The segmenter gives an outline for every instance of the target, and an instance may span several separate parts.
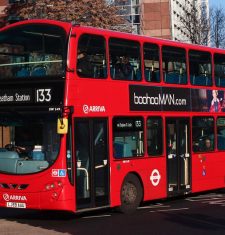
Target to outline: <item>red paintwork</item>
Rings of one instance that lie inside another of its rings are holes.
[[[104,35],[107,40],[110,37],[117,37],[138,40],[142,46],[144,42],[151,42],[156,43],[161,46],[166,45],[182,47],[187,50],[194,49],[225,54],[225,50],[215,49],[210,49],[206,47],[188,44],[179,43],[171,41],[145,37],[87,27],[73,26],[72,33],[73,37],[70,38],[69,45],[67,67],[71,70],[67,72],[66,81],[66,93],[64,103],[65,105],[74,106],[74,112],[73,117],[108,117],[109,121],[109,143],[110,165],[110,206],[115,206],[120,205],[120,189],[125,176],[131,171],[138,175],[142,182],[144,190],[144,200],[149,200],[163,198],[167,198],[167,184],[166,155],[165,150],[163,155],[158,157],[148,157],[145,150],[146,156],[136,159],[114,160],[112,152],[112,127],[111,125],[113,116],[133,115],[138,116],[142,116],[146,119],[149,115],[162,116],[165,124],[165,117],[192,117],[196,113],[180,113],[172,112],[168,113],[158,112],[151,113],[143,112],[131,112],[129,109],[129,84],[139,84],[152,85],[145,81],[137,82],[118,81],[109,79],[101,80],[78,78],[75,72],[76,70],[76,49],[79,36],[84,32],[89,33]],[[65,136],[62,141],[61,150],[58,159],[52,167],[40,173],[22,176],[0,175],[0,183],[17,183],[30,184],[29,188],[23,191],[19,190],[4,190],[0,189],[0,206],[5,206],[5,201],[2,196],[3,193],[18,195],[25,195],[27,198],[27,208],[43,209],[76,211],[75,198],[75,190],[67,178],[55,178],[51,176],[51,169],[66,169],[65,150]],[[196,154],[192,154],[192,183],[191,181],[192,192],[198,192],[217,188],[221,188],[225,186],[225,172],[224,168],[225,164],[225,152],[214,151],[216,153]],[[18,23],[13,26],[8,26],[2,30],[28,23],[38,23],[55,24],[64,28],[68,35],[72,26],[71,24],[44,20],[32,20]],[[58,189],[59,195],[58,199],[52,199],[51,192],[46,192],[44,188],[47,183],[61,180],[64,185],[62,189]],[[106,112],[96,112],[85,114],[83,110],[83,105],[94,106],[104,106]],[[161,176],[158,186],[153,186],[150,179],[151,174],[154,169],[158,170]],[[186,85],[174,85],[174,87],[191,87],[190,82]],[[207,175],[203,176],[203,168],[205,169]],[[171,86],[162,82],[161,85],[167,86]],[[208,113],[198,114],[197,115],[210,115]],[[200,155],[205,156],[203,162]],[[209,88],[210,89],[215,89],[215,85]],[[217,114],[210,113],[211,116]],[[165,129],[164,131],[164,140],[165,138]]]

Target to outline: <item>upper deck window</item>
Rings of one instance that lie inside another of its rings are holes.
[[[151,82],[160,82],[160,66],[159,53],[159,49],[158,45],[154,44],[146,43],[144,45],[144,61],[145,71],[144,69],[145,80]]]
[[[208,52],[199,51],[191,50],[189,53],[190,72],[190,76],[191,82],[193,85],[204,86],[212,86],[212,71],[211,58],[211,54]]]
[[[109,41],[110,63],[110,74],[112,78],[112,79],[125,80],[137,80],[137,81],[141,80],[141,73],[140,50],[140,46],[138,42],[124,39],[111,38]]]
[[[166,83],[175,84],[185,84],[187,83],[187,79],[186,60],[186,54],[185,49],[173,47],[165,46],[162,49],[163,68],[163,72],[164,80]]]
[[[50,25],[30,24],[28,25],[24,25],[8,29],[8,30],[1,32],[0,37],[0,79],[36,77],[51,76],[60,75],[61,77],[64,73],[63,65],[65,64],[66,52],[66,35],[63,29],[56,26]]]
[[[86,34],[85,34],[80,37],[78,44],[77,65],[77,73],[80,77],[93,78],[105,78],[107,77],[107,73],[106,52],[106,45],[104,37],[96,35]]]
[[[215,80],[216,86],[221,87],[225,87],[225,55],[223,54],[215,54],[214,56],[215,72],[214,70],[215,74]]]

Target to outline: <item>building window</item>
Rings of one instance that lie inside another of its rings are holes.
[[[139,0],[126,0],[122,1],[116,0],[114,2],[115,4],[118,8],[118,14],[124,18],[127,21],[127,25],[130,25],[132,29],[132,32],[135,33],[140,34],[140,4]]]

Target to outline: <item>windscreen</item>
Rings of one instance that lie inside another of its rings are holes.
[[[12,28],[9,29],[0,33],[0,80],[4,79],[15,78],[13,79],[22,78],[42,77],[49,76],[61,75],[63,76],[65,72],[64,68],[66,55],[66,34],[62,28],[55,26],[51,25],[39,24],[31,24],[27,25],[24,25]]]
[[[38,172],[42,171],[46,169],[52,165],[56,159],[59,151],[60,145],[60,137],[57,133],[57,114],[34,114],[9,113],[7,115],[3,113],[0,117],[0,131],[1,135],[0,140],[0,172],[15,174],[26,174]]]

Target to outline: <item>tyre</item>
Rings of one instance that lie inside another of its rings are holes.
[[[126,176],[122,185],[120,194],[121,202],[121,206],[119,207],[119,211],[121,211],[123,213],[133,213],[137,208],[140,204],[142,200],[143,196],[143,189],[138,177],[133,174],[130,174]]]

